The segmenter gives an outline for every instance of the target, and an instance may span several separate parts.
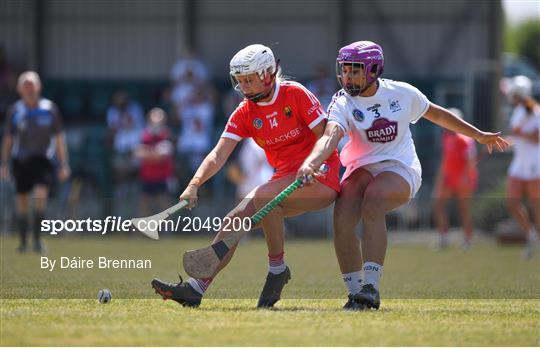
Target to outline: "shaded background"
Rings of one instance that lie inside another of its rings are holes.
[[[112,167],[113,153],[107,138],[106,112],[113,92],[122,88],[146,111],[155,106],[171,107],[170,93],[175,87],[169,75],[175,63],[189,51],[194,51],[209,72],[208,95],[214,106],[214,116],[211,130],[213,141],[218,138],[228,115],[223,103],[229,91],[228,62],[236,51],[250,43],[262,43],[271,47],[281,62],[285,74],[301,82],[313,81],[317,71],[324,71],[332,81],[337,50],[346,43],[359,40],[371,40],[381,44],[385,53],[385,77],[409,82],[422,90],[435,103],[464,110],[465,119],[486,130],[506,129],[508,113],[499,90],[499,80],[508,69],[503,51],[504,12],[501,1],[354,0],[238,1],[199,0],[159,1],[130,0],[124,1],[0,0],[0,55],[14,77],[26,69],[36,69],[43,79],[45,96],[58,103],[64,121],[74,179],[71,183],[56,186],[50,208],[51,215],[67,218],[101,217],[112,214],[130,216],[139,214],[137,176],[125,180],[133,183],[127,196],[119,194]],[[431,191],[440,156],[440,129],[424,120],[411,127],[423,168],[423,185],[416,200],[388,218],[391,226],[400,229],[431,228]],[[511,155],[507,153],[484,158],[480,163],[481,180],[475,206],[476,227],[490,232],[507,217],[502,196],[505,173]],[[197,216],[222,215],[234,204],[235,190],[224,169],[206,185]],[[311,234],[328,235],[330,222],[328,211],[293,220],[289,224],[290,234],[301,234],[303,230],[295,226],[313,223]],[[2,232],[11,231],[12,186],[2,182],[0,220]],[[2,90],[0,122],[4,123],[5,107],[16,98],[13,79],[5,78]],[[182,189],[189,172],[183,171],[184,161],[181,154],[175,153],[178,182],[170,191],[171,203]],[[182,124],[171,124],[174,134],[181,132]],[[72,193],[75,180],[78,194]]]

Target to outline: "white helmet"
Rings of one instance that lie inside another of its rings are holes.
[[[509,96],[512,97],[516,96],[521,98],[530,96],[532,91],[532,82],[528,77],[521,75],[512,78],[509,85],[508,92]]]
[[[230,62],[230,73],[231,81],[235,90],[242,92],[238,86],[238,82],[235,76],[244,75],[255,73],[262,79],[268,74],[275,74],[277,71],[277,64],[273,52],[269,47],[259,44],[254,44],[246,47],[241,50],[234,55]],[[254,96],[245,96],[249,99],[256,101],[261,99],[265,96],[256,95]]]

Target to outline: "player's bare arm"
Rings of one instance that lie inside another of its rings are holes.
[[[205,182],[214,176],[223,166],[235,148],[238,142],[228,138],[220,138],[216,145],[205,158],[199,167],[185,190],[180,196],[180,200],[188,199],[189,203],[188,208],[190,209],[194,207],[197,203],[198,198],[197,193],[199,187]]]
[[[316,143],[310,155],[306,159],[298,171],[296,177],[299,178],[313,176],[323,163],[332,153],[336,149],[339,142],[343,136],[343,132],[337,124],[332,122],[333,123],[327,123],[323,134]],[[314,129],[320,126],[318,124]]]
[[[317,137],[319,139],[324,135],[326,128],[327,123],[326,119],[325,119],[321,121],[321,122],[311,129],[311,130]]]
[[[431,103],[424,116],[428,120],[446,129],[465,135],[474,139],[481,144],[486,145],[489,153],[492,152],[493,147],[495,147],[500,151],[504,151],[505,148],[509,146],[509,142],[502,137],[500,132],[496,133],[486,132],[482,131],[443,108],[435,104]]]

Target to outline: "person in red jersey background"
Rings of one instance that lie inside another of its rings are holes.
[[[143,197],[142,198],[142,216],[150,215],[150,211],[151,207],[161,210],[165,209],[168,202],[168,185],[173,173],[173,154],[174,150],[171,140],[171,133],[166,124],[166,113],[160,108],[153,108],[148,113],[147,119],[148,119],[147,125],[143,131],[141,137],[141,143],[135,151],[135,156],[141,161],[140,166],[139,176],[142,186]]]
[[[232,114],[218,143],[204,160],[180,198],[188,200],[190,209],[196,205],[198,198],[197,189],[220,170],[238,143],[245,138],[252,138],[265,152],[268,162],[274,169],[274,174],[268,182],[256,188],[234,209],[226,216],[233,217],[249,217],[294,181],[296,172],[312,149],[317,140],[323,133],[326,123],[326,115],[316,97],[299,83],[283,80],[280,75],[279,62],[275,58],[271,48],[256,43],[241,50],[230,61],[230,74],[233,87],[245,97]],[[291,273],[284,260],[284,238],[283,221],[285,217],[293,216],[327,207],[335,200],[340,187],[339,180],[339,159],[335,150],[325,163],[329,168],[327,172],[318,175],[318,180],[312,185],[301,188],[289,196],[261,222],[268,248],[269,270],[264,287],[259,298],[258,307],[272,307],[280,298],[282,289],[291,277]],[[204,293],[214,277],[204,279],[189,278],[187,282],[171,284],[154,279],[152,285],[156,291],[166,299],[172,299],[185,306],[199,306]],[[229,262],[234,252],[234,247],[225,257],[216,274]],[[214,244],[229,233],[221,230],[214,239]]]
[[[470,211],[470,204],[471,198],[475,191],[477,186],[478,175],[477,164],[477,153],[475,143],[473,139],[458,133],[445,130],[442,137],[442,158],[435,185],[435,215],[437,226],[439,233],[439,249],[443,249],[447,247],[449,243],[447,234],[449,225],[448,221],[448,217],[445,211],[447,200],[455,196],[458,200],[459,214],[464,233],[463,248],[468,249],[471,245],[473,234],[473,226]],[[454,108],[448,110],[458,117],[463,118],[462,112],[458,109]]]

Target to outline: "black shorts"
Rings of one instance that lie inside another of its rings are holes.
[[[15,181],[16,191],[18,193],[27,193],[31,191],[36,184],[46,185],[48,187],[52,186],[54,175],[54,169],[52,164],[48,158],[44,156],[34,156],[23,160],[13,159],[12,164],[13,173]]]

